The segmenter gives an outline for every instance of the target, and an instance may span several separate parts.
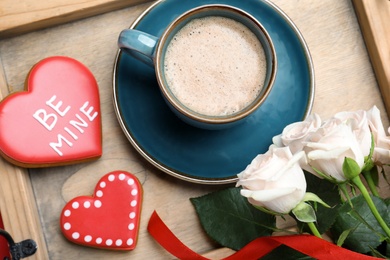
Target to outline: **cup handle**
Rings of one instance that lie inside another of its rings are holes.
[[[156,37],[141,31],[132,29],[124,29],[120,34],[118,41],[118,46],[123,50],[131,55],[137,59],[153,67],[154,67],[155,48],[159,39]]]

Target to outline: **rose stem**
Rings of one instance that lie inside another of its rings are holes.
[[[350,205],[352,209],[353,207],[353,203],[352,205],[351,199],[347,190],[347,187],[345,181],[344,183],[340,183],[338,184],[339,188],[344,196],[345,196],[345,198],[348,202]],[[345,201],[341,194],[340,195],[341,199],[344,203]]]
[[[322,237],[314,223],[315,222],[309,222],[307,223],[309,227],[313,234],[314,235],[322,239]]]
[[[373,195],[379,197],[379,194],[376,187],[371,174],[370,172],[364,172],[362,173],[371,191]]]

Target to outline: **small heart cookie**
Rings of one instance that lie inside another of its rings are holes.
[[[43,167],[70,164],[99,158],[102,153],[100,102],[97,82],[86,66],[71,58],[59,56],[44,59],[35,65],[31,70],[26,82],[26,91],[11,94],[0,102],[0,154],[10,162],[23,167]]]
[[[131,250],[135,248],[137,240],[140,221],[140,217],[142,200],[142,187],[137,178],[133,175],[127,172],[121,171],[114,171],[103,176],[97,184],[93,196],[85,196],[77,197],[68,202],[63,209],[60,219],[61,229],[65,237],[69,240],[75,243],[87,246],[109,249],[124,250]]]

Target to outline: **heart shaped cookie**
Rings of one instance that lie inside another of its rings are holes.
[[[75,243],[87,246],[109,249],[126,250],[131,250],[135,248],[137,240],[140,220],[140,216],[142,200],[142,189],[141,185],[136,177],[128,172],[120,171],[115,171],[105,175],[100,179],[95,188],[94,195],[77,197],[68,202],[63,209],[60,219],[61,230],[66,238]]]
[[[97,83],[92,73],[83,64],[71,58],[58,56],[44,59],[35,65],[30,72],[26,81],[26,91],[11,94],[0,103],[0,154],[10,162],[23,167],[40,167],[70,164],[88,160],[96,159],[102,155],[100,102]]]

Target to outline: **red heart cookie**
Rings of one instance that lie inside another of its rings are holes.
[[[110,249],[125,250],[131,250],[135,248],[138,236],[142,199],[142,189],[141,185],[136,177],[128,172],[120,171],[114,171],[102,177],[95,188],[93,197],[85,196],[77,197],[68,202],[63,209],[60,219],[61,229],[65,237],[69,240],[75,243],[87,246]]]
[[[99,158],[102,153],[100,103],[97,83],[92,73],[81,63],[71,58],[58,56],[44,59],[35,65],[30,72],[26,82],[27,91],[11,94],[0,103],[0,154],[10,162],[23,167],[39,167],[68,164]]]

